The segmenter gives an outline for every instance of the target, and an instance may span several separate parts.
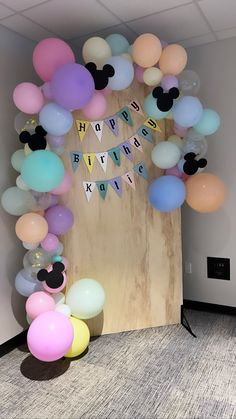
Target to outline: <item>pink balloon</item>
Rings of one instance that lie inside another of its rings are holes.
[[[145,70],[145,69],[139,66],[136,66],[134,70],[135,79],[139,82],[142,83],[144,83],[143,74]]]
[[[53,99],[52,93],[51,90],[50,82],[45,82],[41,87],[41,91],[42,91],[45,98],[49,100]]]
[[[38,316],[31,324],[28,331],[27,338],[28,347],[33,356],[42,361],[49,362],[57,360],[63,357],[67,352],[71,346],[74,337],[74,333],[72,325],[69,319],[62,313],[54,311],[49,311]]]
[[[34,319],[42,313],[52,310],[54,310],[55,306],[55,304],[54,300],[50,295],[43,291],[37,291],[39,292],[35,292],[28,297],[25,308],[28,315],[31,319]]]
[[[57,250],[58,244],[59,244],[59,240],[57,236],[51,233],[48,233],[44,240],[40,243],[42,248],[47,252],[51,252],[55,250]]]
[[[190,177],[186,174],[180,171],[177,165],[173,167],[165,170],[165,175],[171,175],[175,176],[179,178],[183,181],[187,180],[188,177]]]
[[[186,133],[187,135],[188,128],[183,127],[179,125],[176,122],[174,125],[174,133],[180,137],[183,137],[181,138],[185,137]]]
[[[62,40],[57,38],[48,38],[39,42],[35,48],[33,54],[33,64],[36,72],[42,80],[46,81],[50,81],[53,75],[58,68],[65,64],[75,62],[75,58],[74,54],[72,50],[68,44]]]
[[[64,270],[64,272],[62,272],[63,277],[63,281],[61,285],[58,287],[55,288],[49,287],[46,282],[47,281],[43,281],[43,287],[45,291],[52,294],[57,293],[61,291],[65,288],[67,281],[67,277]],[[50,266],[47,268],[48,273],[52,271],[52,265],[48,265]]]
[[[99,91],[106,97],[109,96],[112,94],[112,89],[108,87],[105,88]]]
[[[69,191],[71,188],[73,180],[71,175],[69,172],[65,172],[65,173],[64,177],[62,181],[57,188],[55,188],[51,191],[49,192],[55,195],[60,195],[65,193]]]
[[[25,82],[17,85],[13,93],[13,99],[14,103],[19,110],[27,114],[35,114],[39,112],[43,106],[44,104],[44,98],[41,90],[39,87],[32,83]]]
[[[62,263],[63,263],[65,267],[65,271],[68,269],[69,263],[68,259],[66,257],[62,256]]]
[[[89,102],[82,110],[84,116],[90,120],[96,120],[100,118],[105,114],[107,107],[107,102],[103,94],[99,92],[95,92],[95,93],[92,98]]]

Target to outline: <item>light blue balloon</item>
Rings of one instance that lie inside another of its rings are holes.
[[[112,53],[113,56],[117,55],[121,55],[123,53],[127,52],[127,51],[129,47],[129,43],[127,40],[123,35],[115,33],[116,34],[112,34],[105,38],[106,41],[109,45],[111,47]]]
[[[43,284],[38,281],[36,277],[34,278],[26,269],[22,269],[16,276],[15,281],[15,287],[19,294],[20,294],[25,297],[28,297],[35,292],[44,290],[43,289]]]
[[[153,207],[161,212],[168,212],[173,211],[180,207],[183,203],[185,199],[186,192],[185,190],[185,186],[182,180],[175,176],[167,175],[169,176],[162,176],[155,180],[150,186],[148,192],[148,197],[150,202]]]
[[[183,127],[191,127],[198,123],[198,122],[201,118],[203,112],[203,108],[201,103],[198,98],[191,96],[185,96],[183,97],[182,97],[177,101],[172,109],[172,113],[174,121],[179,125]]]
[[[158,120],[164,119],[169,113],[171,111],[164,112],[160,111],[157,106],[156,99],[151,95],[153,94],[149,94],[145,99],[144,104],[144,110],[147,115],[152,118]]]
[[[64,166],[61,159],[54,153],[50,151],[46,150],[37,150],[26,157],[23,163],[22,167],[21,176],[24,183],[31,189],[38,192],[48,192],[57,187],[62,181],[64,177]]]
[[[47,103],[41,110],[39,114],[39,122],[47,132],[47,133],[51,135],[60,136],[64,135],[69,132],[72,127],[73,123],[73,118],[70,111],[65,109],[59,105],[54,103]]]
[[[109,58],[106,62],[108,64],[112,65],[115,71],[115,72],[114,76],[109,78],[109,81],[107,87],[117,91],[125,89],[129,87],[133,80],[134,76],[134,68],[132,63],[131,63],[126,59],[122,57],[118,56],[114,56]]]
[[[198,133],[204,135],[210,135],[216,132],[218,129],[220,125],[220,118],[219,114],[215,111],[211,109],[204,109],[201,118],[195,126],[194,124],[194,130]]]

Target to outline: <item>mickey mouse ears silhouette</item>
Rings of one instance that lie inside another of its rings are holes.
[[[90,62],[85,65],[87,69],[91,74],[94,80],[95,84],[95,88],[96,90],[100,90],[104,89],[107,85],[110,77],[113,77],[115,73],[113,66],[109,64],[105,64],[101,70],[97,69],[97,65],[94,62]]]

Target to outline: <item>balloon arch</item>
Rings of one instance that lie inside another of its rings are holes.
[[[62,292],[67,282],[66,271],[69,262],[63,256],[63,246],[58,238],[72,228],[74,219],[70,209],[59,203],[59,198],[71,188],[72,177],[65,169],[60,156],[63,152],[64,137],[71,129],[73,122],[72,111],[80,108],[86,120],[100,120],[106,111],[108,94],[128,88],[134,79],[149,86],[150,92],[142,104],[146,115],[158,121],[167,117],[173,119],[174,134],[154,146],[151,156],[154,165],[166,171],[149,185],[148,196],[150,203],[157,211],[168,212],[179,208],[185,200],[195,211],[204,213],[217,210],[224,203],[225,193],[224,183],[215,175],[205,172],[207,145],[206,136],[214,134],[220,125],[220,116],[212,109],[205,109],[196,95],[200,87],[199,77],[194,71],[185,69],[187,62],[187,51],[179,44],[168,44],[152,34],[145,33],[139,36],[131,46],[121,34],[113,34],[104,39],[95,36],[86,41],[81,52],[85,65],[76,63],[73,51],[64,41],[56,38],[48,38],[38,43],[33,52],[34,69],[43,82],[43,86],[37,86],[29,81],[18,84],[13,93],[13,101],[20,112],[15,119],[15,128],[24,147],[15,151],[11,158],[11,164],[19,174],[16,180],[16,186],[11,187],[3,193],[1,200],[4,211],[18,217],[15,228],[16,234],[27,251],[23,260],[23,269],[16,275],[15,286],[18,292],[26,298],[26,310],[29,327],[27,339],[30,351],[39,360],[54,361],[62,357],[74,357],[83,353],[89,343],[89,330],[84,320],[94,317],[102,311],[105,295],[103,288],[96,280],[84,278],[74,283],[68,291],[66,298]]]

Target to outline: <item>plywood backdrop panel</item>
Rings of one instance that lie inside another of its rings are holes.
[[[88,321],[92,336],[96,335],[177,323],[180,321],[180,306],[182,302],[182,289],[180,215],[179,211],[168,214],[162,214],[152,208],[147,199],[147,189],[151,181],[160,175],[161,171],[152,164],[150,156],[153,145],[142,139],[143,153],[133,148],[133,163],[121,154],[121,167],[116,166],[108,156],[107,172],[105,174],[97,161],[90,175],[83,161],[73,176],[74,181],[72,190],[65,196],[64,203],[73,210],[75,218],[73,229],[64,237],[65,256],[69,259],[68,287],[75,281],[82,278],[94,278],[103,285],[106,295],[106,301],[103,313],[97,317]],[[90,127],[82,143],[79,138],[75,125],[66,138],[66,151],[63,158],[67,169],[72,173],[69,155],[70,151],[79,150],[83,152],[102,152],[116,146],[135,133],[145,118],[132,111],[133,128],[119,120],[119,134],[116,138],[105,125],[101,144]],[[149,182],[145,181],[142,177],[135,175],[136,191],[123,182],[123,193],[121,199],[109,185],[105,202],[100,198],[97,189],[88,204],[82,185],[82,181],[93,181],[109,179],[119,176],[131,169],[133,165],[144,160],[149,172]],[[133,84],[132,87],[122,92],[113,93],[108,99],[109,104],[106,117],[112,115],[134,98],[138,99],[142,105],[146,93],[144,86]],[[153,134],[156,143],[166,137],[166,130],[170,130],[170,122],[160,122],[162,133]],[[74,119],[84,119],[80,112],[74,112]]]

